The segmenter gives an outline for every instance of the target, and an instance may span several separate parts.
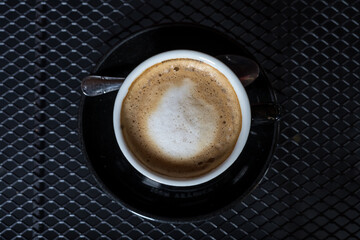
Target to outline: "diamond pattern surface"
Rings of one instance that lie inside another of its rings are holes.
[[[0,197],[0,239],[23,238],[31,239],[34,235],[33,222],[34,205],[33,202],[35,195],[33,188],[35,181],[34,171],[35,165],[33,157],[36,150],[34,143],[36,137],[35,120],[34,116],[35,110],[33,103],[35,99],[35,93],[34,89],[35,83],[34,75],[35,69],[35,37],[31,34],[35,32],[36,25],[34,21],[36,16],[31,0],[29,3],[20,3],[12,2],[10,5],[0,1],[0,123],[0,147],[1,151],[0,156],[0,188],[1,192]]]
[[[93,239],[137,239],[143,237],[156,239],[360,239],[360,138],[360,120],[359,41],[360,1],[263,1],[195,1],[159,0],[83,1],[31,1],[0,1],[0,105],[0,178],[0,220],[0,235],[2,239],[42,237],[49,240],[58,237],[69,239],[86,238]],[[112,46],[133,33],[155,24],[179,22],[199,23],[229,34],[245,46],[263,66],[285,110],[279,142],[272,165],[260,184],[251,194],[228,211],[207,221],[184,224],[161,223],[143,219],[133,214],[114,201],[98,187],[86,166],[84,157],[80,150],[77,126],[80,97],[80,79],[91,72],[96,63]]]

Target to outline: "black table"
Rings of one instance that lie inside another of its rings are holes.
[[[311,239],[360,239],[360,86],[359,21],[360,1],[306,1],[206,1],[110,1],[106,3],[99,1],[32,1],[0,1],[0,179],[0,237],[5,240],[18,236],[28,239],[39,237],[50,239],[60,236],[69,239],[84,237],[94,239],[102,237],[108,239],[149,237],[153,239],[167,238],[174,239],[228,238],[233,239]],[[121,206],[100,189],[86,166],[79,144],[78,127],[78,116],[80,97],[80,79],[88,74],[103,55],[121,40],[145,28],[161,23],[175,23],[180,22],[197,23],[214,28],[235,38],[253,54],[265,69],[285,111],[281,125],[281,134],[273,162],[265,177],[256,190],[230,210],[207,221],[183,224],[160,223],[142,219]]]

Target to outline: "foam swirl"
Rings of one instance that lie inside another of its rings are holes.
[[[216,128],[216,113],[215,108],[204,100],[194,97],[193,90],[195,85],[191,79],[185,78],[180,86],[171,87],[162,97],[160,102],[156,110],[150,114],[148,121],[149,136],[159,150],[165,155],[171,158],[188,159],[194,157],[212,144],[216,135],[214,131]]]
[[[160,174],[173,177],[195,177],[210,171],[219,165],[230,155],[234,148],[241,129],[241,113],[239,101],[233,88],[225,76],[217,70],[209,65],[202,62],[190,59],[173,59],[155,65],[146,70],[133,82],[123,102],[120,119],[125,142],[132,153],[144,166]]]

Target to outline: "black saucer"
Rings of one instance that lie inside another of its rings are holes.
[[[228,207],[240,200],[250,192],[259,182],[267,169],[272,157],[273,151],[278,137],[279,123],[256,126],[252,126],[247,143],[238,160],[224,173],[210,182],[198,186],[178,188],[159,184],[141,175],[129,164],[118,147],[113,130],[112,118],[113,108],[116,92],[96,97],[82,97],[79,124],[83,151],[88,161],[89,167],[96,177],[99,184],[116,199],[130,210],[145,217],[153,219],[169,221],[186,221],[199,220],[213,216]],[[208,28],[185,24],[179,25],[164,25],[145,30],[123,41],[104,57],[94,70],[94,74],[110,76],[125,76],[136,66],[144,60],[158,53],[176,49],[187,49],[200,51],[214,56],[226,54],[238,54],[254,59],[246,50],[235,41],[223,34]],[[246,88],[251,104],[262,102],[276,102],[276,98],[263,71],[261,75],[253,84]]]

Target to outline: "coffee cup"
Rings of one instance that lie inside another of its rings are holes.
[[[205,183],[217,177],[223,173],[238,159],[246,143],[249,134],[251,122],[251,109],[247,94],[239,79],[229,67],[219,60],[209,55],[200,52],[187,50],[173,50],[156,55],[146,60],[139,65],[127,76],[117,94],[114,105],[113,114],[113,127],[118,145],[127,160],[139,173],[156,182],[167,185],[181,187],[187,187]]]

